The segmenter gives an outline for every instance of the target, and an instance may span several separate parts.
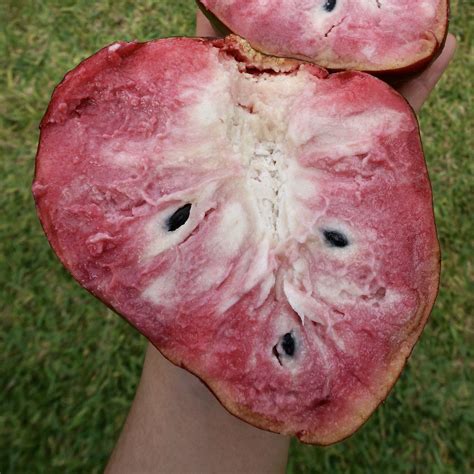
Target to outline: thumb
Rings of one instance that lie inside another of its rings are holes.
[[[404,96],[416,112],[419,112],[422,106],[433,90],[454,56],[456,49],[456,38],[450,33],[446,40],[443,50],[439,56],[425,71],[404,83],[398,87],[398,91]]]

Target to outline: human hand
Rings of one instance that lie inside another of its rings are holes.
[[[142,376],[132,408],[113,454],[106,469],[106,473],[118,474],[132,472],[196,472],[196,469],[203,472],[284,472],[288,453],[289,438],[260,430],[230,415],[205,386],[192,375],[167,361],[154,347],[149,345]],[[456,42],[453,36],[449,35],[442,53],[425,71],[400,83],[397,88],[417,112],[426,100],[450,62],[455,52]],[[197,36],[219,36],[201,12],[197,13]]]
[[[447,68],[454,56],[456,48],[456,38],[451,34],[449,34],[442,51],[436,60],[431,63],[425,70],[415,76],[410,77],[395,84],[395,88],[405,97],[416,113],[419,113],[423,105],[426,101]],[[220,36],[220,33],[215,30],[201,11],[198,11],[196,21],[196,32],[197,36],[208,37],[206,36],[215,37]]]

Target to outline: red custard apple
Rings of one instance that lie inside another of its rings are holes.
[[[352,434],[384,399],[395,382],[425,324],[437,293],[439,274],[439,252],[432,207],[432,198],[415,115],[402,97],[383,82],[362,72],[332,73],[311,64],[260,55],[235,36],[217,40],[175,38],[142,43],[114,43],[76,67],[57,88],[42,123],[33,190],[40,219],[52,247],[76,280],[141,331],[168,359],[200,377],[231,413],[261,428],[298,437],[307,443],[330,444]]]
[[[352,69],[376,72],[393,72],[419,69],[425,65],[439,52],[447,34],[449,0],[235,0],[201,0],[197,3],[212,20],[218,19],[221,26],[247,39],[253,47],[265,53],[277,56],[303,59],[331,69]]]

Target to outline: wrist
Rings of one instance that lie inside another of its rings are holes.
[[[115,451],[109,463],[107,472],[178,472],[183,473],[200,471],[205,472],[284,472],[289,446],[289,438],[258,429],[229,414],[204,384],[195,376],[169,362],[150,344],[147,351],[142,376],[132,408]]]

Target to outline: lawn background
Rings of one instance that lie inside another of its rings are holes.
[[[192,35],[195,9],[192,0],[89,1],[53,0],[36,1],[0,0],[0,379],[0,473],[90,473],[102,471],[133,397],[141,366],[145,341],[132,328],[80,288],[60,265],[46,242],[36,217],[30,191],[39,123],[53,88],[72,67],[104,45],[115,40],[148,39],[170,35]],[[326,449],[293,443],[288,468],[289,473],[474,473],[473,351],[473,247],[474,223],[473,156],[473,57],[474,4],[468,0],[453,1],[451,30],[460,42],[456,60],[421,115],[424,144],[434,191],[439,234],[443,253],[442,288],[431,319],[407,367],[387,401],[355,436],[340,444]]]

